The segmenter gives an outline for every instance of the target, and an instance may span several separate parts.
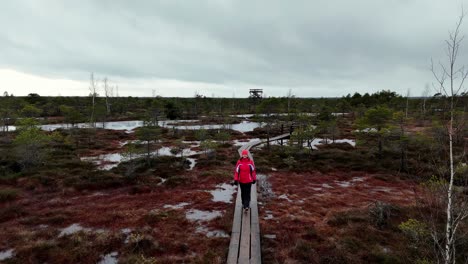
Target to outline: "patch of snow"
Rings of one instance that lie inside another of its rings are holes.
[[[102,228],[98,228],[100,229],[95,229],[94,231],[99,234],[103,234],[103,233],[107,232],[107,230]]]
[[[179,157],[183,156],[179,153],[176,155],[172,154],[171,149],[170,147],[162,147],[156,151],[151,153],[151,155],[166,156],[174,156]],[[185,158],[186,157],[194,155],[201,153],[201,152],[192,151],[190,148],[186,148],[182,150],[182,153]]]
[[[9,250],[1,251],[0,252],[0,261],[2,261],[13,257],[14,253],[14,249],[7,249]]]
[[[267,214],[263,219],[268,220],[272,219],[275,217],[271,214]]]
[[[163,208],[178,209],[180,209],[190,204],[191,203],[184,202],[174,205],[164,205]]]
[[[232,200],[233,195],[237,188],[237,186],[228,184],[227,183],[223,183],[216,186],[218,188],[215,190],[210,191],[213,197],[211,201],[218,202],[232,203]]]
[[[196,159],[194,158],[188,158],[186,159],[190,161],[189,169],[187,170],[193,170],[194,166],[195,168],[196,163]]]
[[[360,129],[354,130],[354,132],[365,133],[372,133],[377,132],[377,129],[375,128],[364,128],[366,129],[358,130]]]
[[[120,147],[122,147],[129,144],[133,144],[137,145],[144,144],[148,143],[146,141],[138,140],[126,140],[128,141],[124,141],[119,143]],[[159,140],[150,140],[152,141],[148,141],[152,144],[156,143],[160,143],[163,141]]]
[[[161,182],[156,185],[160,185],[164,184],[165,181],[166,183],[167,179],[160,177],[159,177],[161,180]]]
[[[118,166],[118,165],[122,160],[122,154],[120,153],[110,153],[108,154],[104,154],[97,156],[81,157],[80,159],[83,161],[91,162],[97,165],[99,169],[104,170],[109,170],[113,168]]]
[[[207,237],[229,237],[229,235],[223,231],[221,230],[209,230],[208,228],[201,226],[200,226],[196,228],[196,232],[198,233],[202,233],[206,234]]]
[[[322,187],[325,188],[334,188],[328,184],[324,183],[326,184],[322,184]]]
[[[336,184],[341,187],[346,188],[351,186],[351,182],[345,181],[335,181]]]
[[[363,177],[356,177],[352,178],[351,182],[362,182],[366,179]]]
[[[67,227],[62,229],[59,235],[59,237],[64,237],[62,236],[70,235],[76,233],[80,231],[84,231],[86,232],[92,230],[89,228],[85,228],[80,225],[75,223]]]
[[[118,253],[119,252],[111,252],[111,253],[104,255],[100,261],[96,264],[117,264],[118,262],[118,257],[117,259]]]
[[[311,148],[315,150],[319,149],[316,147],[319,145],[321,145],[325,143],[325,140],[320,138],[316,138],[314,139],[310,142],[310,146],[308,142],[304,142],[303,145],[303,147]]]
[[[273,171],[277,171],[277,169],[273,167],[270,169]]]
[[[192,209],[186,212],[186,217],[188,220],[195,221],[209,221],[221,216],[222,215],[220,211],[203,211],[195,209]]]
[[[335,139],[335,143],[347,143],[354,147],[356,146],[356,144],[355,140],[351,139]]]
[[[270,239],[276,239],[276,235],[274,234],[265,234],[264,237]]]
[[[391,193],[393,192],[391,188],[383,187],[378,187],[373,190],[377,192],[382,192]]]
[[[200,147],[201,142],[199,141],[182,141],[182,143],[190,145],[190,148],[193,148]]]
[[[119,231],[126,236],[124,243],[127,244],[128,244],[130,236],[130,233],[133,231],[129,228],[124,228]]]
[[[288,202],[292,202],[291,198],[290,200],[289,197],[285,194],[280,195],[278,198],[280,199],[284,199],[288,201]]]
[[[129,228],[124,228],[120,230],[122,234],[126,234],[127,235],[131,233],[133,231]]]
[[[231,116],[245,118],[249,118],[254,116],[254,114],[241,114],[239,115],[229,115]]]

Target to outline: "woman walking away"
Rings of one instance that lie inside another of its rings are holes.
[[[234,175],[234,180],[236,185],[240,185],[243,209],[247,211],[250,207],[251,185],[256,183],[256,172],[255,167],[253,161],[249,157],[248,150],[243,150],[241,154],[241,158],[237,162]]]

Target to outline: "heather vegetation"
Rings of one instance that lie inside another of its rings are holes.
[[[0,251],[14,249],[14,254],[5,263],[95,263],[115,251],[120,263],[225,263],[234,208],[230,203],[215,201],[209,191],[224,183],[230,183],[239,144],[257,138],[266,141],[252,150],[258,173],[264,176],[259,182],[263,263],[433,263],[439,258],[443,237],[436,235],[444,232],[446,188],[450,177],[446,126],[450,116],[448,97],[438,94],[429,97],[407,98],[390,91],[382,91],[372,94],[355,94],[337,98],[297,98],[293,96],[264,98],[260,100],[233,98],[210,98],[198,95],[194,98],[72,97],[45,97],[35,94],[24,97],[6,95],[0,98]],[[462,201],[468,193],[467,141],[468,132],[466,108],[468,95],[462,93],[453,112],[453,156],[456,173],[454,184],[457,197]],[[460,235],[454,244],[460,264],[468,258],[467,218],[457,225]],[[113,121],[135,121],[141,122],[130,128],[114,129],[110,125]],[[235,129],[233,124],[259,124],[255,128],[242,131]],[[200,211],[213,218],[193,220],[192,216]],[[290,133],[289,139],[270,141],[273,136]],[[40,125],[69,123],[52,130]],[[466,203],[455,204],[462,208]]]

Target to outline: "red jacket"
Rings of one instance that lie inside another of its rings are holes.
[[[240,158],[237,163],[236,166],[234,174],[234,179],[235,181],[239,181],[241,183],[248,183],[252,182],[257,179],[256,178],[256,172],[254,164],[252,160],[248,158]]]

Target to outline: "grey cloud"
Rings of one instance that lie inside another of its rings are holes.
[[[459,15],[459,6],[441,1],[407,0],[311,1],[237,1],[217,0],[183,1],[168,0],[164,1],[57,1],[14,1],[4,1],[0,13],[0,67],[14,69],[37,75],[86,80],[90,71],[111,77],[143,80],[157,78],[227,85],[232,88],[237,82],[249,85],[271,87],[270,95],[284,95],[288,87],[295,89],[303,96],[340,95],[359,89],[370,91],[382,89],[404,90],[408,88],[422,89],[431,79],[428,69],[430,58],[443,53],[443,41]],[[407,74],[401,69],[408,69],[416,74]]]

